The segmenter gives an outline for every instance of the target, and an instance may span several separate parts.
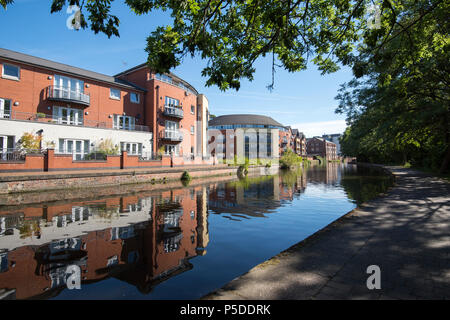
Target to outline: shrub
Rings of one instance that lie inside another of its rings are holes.
[[[181,177],[181,180],[184,181],[190,181],[192,179],[189,173],[187,172],[189,171],[184,171]]]
[[[289,149],[288,150],[284,152],[280,159],[280,167],[283,168],[290,168],[301,163],[303,159],[292,151],[293,150]]]
[[[33,149],[35,150],[40,149],[41,145],[42,137],[43,136],[29,132],[25,132],[19,140],[18,143],[18,147],[21,149],[25,149],[25,150],[29,149]]]
[[[119,147],[112,142],[112,139],[108,138],[100,142],[97,149],[98,149],[96,153],[103,153],[106,155],[115,155],[119,154]]]

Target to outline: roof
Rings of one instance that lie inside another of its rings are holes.
[[[129,73],[143,68],[148,68],[147,63],[143,63],[141,64],[121,72],[113,76],[117,77],[120,77]],[[190,84],[186,81],[182,79],[178,76],[171,72],[169,72],[165,74],[171,77],[177,81],[184,83],[185,85],[191,89],[197,94],[199,94],[199,92]]]
[[[242,124],[253,125],[269,125],[273,126],[284,127],[284,126],[270,117],[261,115],[249,114],[233,114],[227,115],[218,116],[214,118],[209,121],[209,126],[230,125]]]
[[[147,91],[147,90],[127,81],[103,74],[83,69],[60,63],[29,55],[1,48],[0,47],[0,57],[10,61],[23,63],[25,64],[39,67],[80,77],[115,85],[121,87],[125,87],[131,89],[135,89],[141,91]]]

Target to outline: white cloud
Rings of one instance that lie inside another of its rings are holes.
[[[343,133],[347,126],[345,120],[334,120],[332,121],[313,122],[303,123],[291,124],[290,126],[297,129],[302,132],[307,136],[305,137],[321,136],[324,134],[328,134]]]

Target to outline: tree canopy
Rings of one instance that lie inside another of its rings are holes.
[[[386,0],[382,1],[362,0],[349,1],[344,0],[172,0],[124,0],[131,10],[138,15],[151,13],[155,10],[170,11],[172,20],[170,24],[158,27],[147,37],[148,66],[160,73],[166,72],[180,64],[185,56],[198,54],[208,62],[202,73],[207,79],[206,86],[217,85],[222,91],[230,88],[239,89],[241,79],[253,79],[255,61],[261,57],[272,55],[272,70],[280,66],[291,72],[299,71],[306,68],[308,61],[314,62],[323,73],[337,71],[340,63],[344,65],[351,63],[350,57],[357,43],[366,37],[370,38],[374,32],[369,28],[372,20],[368,15],[367,8],[375,2],[380,4],[380,19],[385,22],[375,34],[387,39],[392,36],[392,27],[398,24],[406,7],[416,12],[425,14],[442,1],[402,1]],[[81,9],[80,24],[82,29],[90,27],[95,33],[103,33],[110,37],[119,35],[119,18],[110,11],[113,0],[52,0],[51,13],[61,11],[66,5],[78,5]],[[0,0],[0,4],[6,7],[13,0]]]
[[[381,37],[375,32],[359,46],[357,55],[353,57],[353,64],[354,79],[343,85],[337,98],[341,102],[336,112],[346,113],[349,126],[342,139],[342,149],[345,154],[355,156],[373,162],[409,162],[418,166],[428,167],[445,171],[448,167],[450,156],[449,144],[450,140],[450,103],[449,88],[450,84],[449,2],[445,1],[432,3],[421,10],[415,10],[416,2],[411,1],[397,16],[395,25],[388,26],[388,21],[383,22],[390,31],[391,39]]]
[[[272,56],[272,76],[278,66],[292,72],[304,70],[311,60],[324,73],[335,72],[341,64],[353,68],[354,79],[342,87],[337,98],[341,102],[336,112],[346,114],[349,126],[342,140],[343,153],[372,161],[390,162],[411,161],[417,164],[446,170],[450,162],[449,93],[449,32],[450,0],[234,0],[124,0],[129,8],[138,15],[153,13],[157,10],[169,11],[172,19],[171,24],[157,27],[147,38],[148,66],[157,73],[167,72],[181,63],[184,57],[199,55],[208,62],[202,73],[208,86],[216,85],[222,90],[239,89],[241,79],[253,79],[255,62],[259,57]],[[51,13],[58,12],[70,4],[81,7],[80,26],[108,36],[119,36],[119,18],[110,11],[113,0],[52,0]],[[376,16],[370,16],[367,9],[373,4],[377,5]],[[0,0],[2,7],[12,4],[13,0]]]

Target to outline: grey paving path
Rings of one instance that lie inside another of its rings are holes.
[[[396,175],[396,184],[387,194],[365,204],[308,239],[254,268],[203,299],[439,299],[450,298],[450,183],[412,170],[394,167],[387,167]],[[381,270],[381,289],[368,290],[366,283],[369,276],[366,272],[369,265],[378,265]]]

